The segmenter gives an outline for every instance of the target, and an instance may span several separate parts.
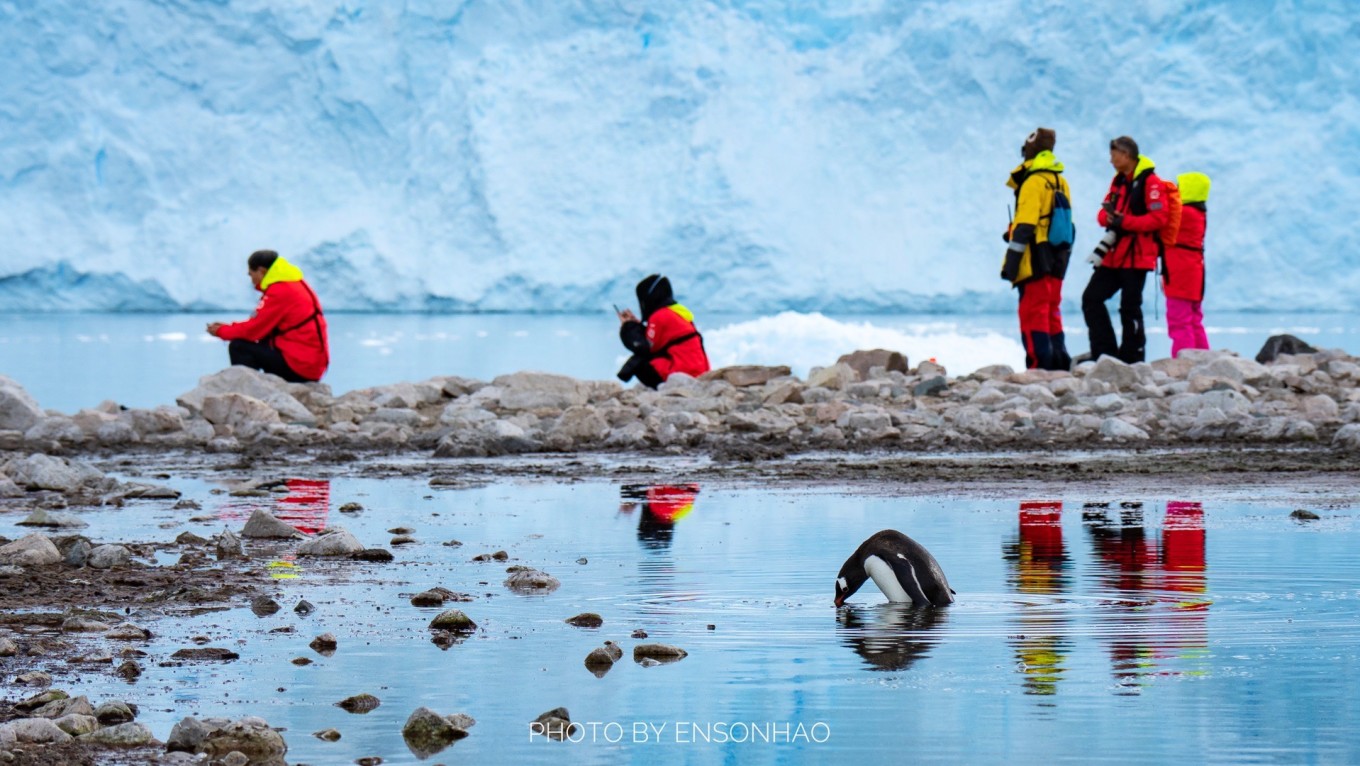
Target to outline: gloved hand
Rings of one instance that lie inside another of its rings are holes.
[[[1011,238],[1009,228],[1002,235],[1003,242],[1009,243]]]
[[[1094,268],[1098,268],[1102,266],[1103,262],[1103,257],[1093,252],[1093,253],[1087,256],[1086,261],[1091,264]]]
[[[1107,216],[1108,228],[1119,230],[1123,230],[1122,223],[1124,216],[1123,214],[1116,212],[1115,213],[1111,213]]]

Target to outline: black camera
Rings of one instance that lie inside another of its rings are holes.
[[[622,381],[626,383],[636,376],[637,372],[641,365],[646,363],[646,359],[639,355],[635,354],[625,362],[617,373],[617,377]]]

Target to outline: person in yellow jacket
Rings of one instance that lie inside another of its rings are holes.
[[[1060,247],[1050,244],[1049,235],[1058,191],[1071,200],[1070,188],[1062,174],[1065,166],[1052,154],[1057,138],[1054,130],[1040,127],[1028,136],[1021,150],[1023,162],[1011,172],[1007,185],[1016,195],[1016,213],[1004,238],[1009,244],[1000,274],[1019,291],[1019,318],[1022,340],[1026,353],[1026,367],[1030,369],[1070,370],[1071,360],[1066,348],[1061,313],[1062,282],[1066,271],[1070,245]]]

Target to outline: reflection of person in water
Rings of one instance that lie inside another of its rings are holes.
[[[909,603],[888,603],[869,607],[847,607],[839,609],[837,614],[842,641],[856,652],[873,670],[890,671],[904,670],[928,654],[941,638],[932,632],[945,622],[949,610],[936,608],[915,608]]]
[[[1069,587],[1069,562],[1062,535],[1062,503],[1058,501],[1024,501],[1020,503],[1018,538],[1003,548],[1003,556],[1012,566],[1010,583],[1017,593],[1026,594],[1062,596]],[[1048,599],[1031,603],[1024,603],[1019,620],[1019,636],[1011,641],[1020,670],[1024,675],[1023,685],[1027,694],[1053,695],[1064,670],[1064,662],[1071,648],[1065,629],[1067,621]]]
[[[671,544],[675,525],[680,519],[688,515],[693,509],[699,489],[698,484],[687,484],[675,485],[660,484],[656,485],[626,485],[621,488],[622,501],[620,511],[628,514],[641,505],[637,535],[643,546],[650,548],[665,548]]]
[[[287,495],[277,501],[276,517],[309,535],[315,534],[326,528],[330,504],[330,493],[329,480],[289,479],[284,482],[288,490]]]
[[[1205,589],[1205,538],[1202,507],[1199,503],[1174,501],[1168,502],[1159,545],[1145,534],[1142,503],[1122,503],[1117,527],[1106,512],[1086,514],[1087,528],[1100,561],[1106,565],[1108,586],[1123,592],[1148,594],[1148,598],[1126,602],[1128,629],[1111,639],[1110,652],[1114,676],[1126,693],[1139,693],[1141,678],[1155,674],[1180,673],[1157,667],[1174,658],[1193,658],[1203,655],[1208,642],[1205,616],[1209,603],[1206,599],[1161,593],[1165,591],[1202,594]],[[1156,622],[1151,627],[1141,624],[1149,619]]]

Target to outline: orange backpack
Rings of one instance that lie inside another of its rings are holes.
[[[1166,193],[1166,203],[1169,211],[1166,223],[1159,230],[1159,238],[1164,248],[1169,248],[1174,246],[1177,240],[1182,214],[1182,201],[1178,185],[1174,182],[1163,179],[1163,187]]]

